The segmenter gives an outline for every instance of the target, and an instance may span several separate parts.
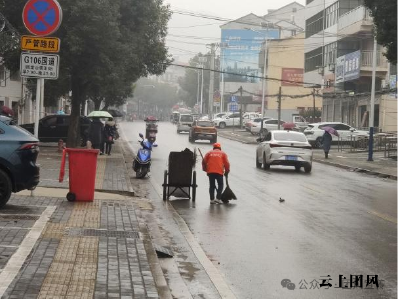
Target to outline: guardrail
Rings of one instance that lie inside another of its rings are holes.
[[[384,156],[389,158],[397,156],[397,133],[384,133],[382,134],[377,134],[374,136],[373,151],[384,151]],[[355,152],[369,151],[369,137],[357,136],[352,136],[348,139],[342,140],[344,139],[339,138],[337,144],[337,150],[340,152],[344,151]]]

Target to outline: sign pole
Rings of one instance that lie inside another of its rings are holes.
[[[374,37],[373,61],[372,64],[373,65],[372,72],[372,76],[371,95],[370,114],[369,125],[370,129],[368,157],[368,161],[373,161],[373,146],[374,124],[374,119],[375,97],[375,82],[376,78],[377,56],[377,44],[376,37]]]
[[[44,85],[45,81],[44,78],[40,78],[40,90],[41,94],[40,101],[41,99],[40,112],[40,118],[43,118],[45,116],[44,105]]]
[[[41,82],[40,78],[37,78],[36,97],[36,102],[35,115],[34,136],[38,139],[39,126],[40,112],[40,108],[41,86]]]

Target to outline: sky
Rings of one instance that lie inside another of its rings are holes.
[[[175,57],[176,61],[186,62],[198,52],[204,53],[208,51],[206,45],[215,42],[220,42],[221,30],[219,26],[225,23],[216,20],[189,16],[173,13],[169,25],[168,35],[166,41],[169,48],[169,52]],[[267,14],[268,9],[276,9],[295,1],[291,0],[198,0],[164,0],[164,4],[169,4],[172,11],[192,12],[192,13],[218,17],[225,19],[236,19],[251,13],[261,16]],[[305,5],[305,0],[295,0],[300,4]]]

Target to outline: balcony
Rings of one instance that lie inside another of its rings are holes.
[[[373,51],[369,50],[370,51],[365,50],[361,52],[361,70],[366,71],[370,71],[372,70],[373,60]],[[383,71],[387,72],[388,65],[388,61],[384,55],[383,56],[382,52],[378,51],[377,54],[377,71]]]
[[[366,31],[370,32],[373,24],[373,20],[370,14],[370,11],[363,6],[358,6],[358,7],[340,16],[338,22],[338,26],[339,34],[346,34],[348,35],[357,33],[362,31]]]

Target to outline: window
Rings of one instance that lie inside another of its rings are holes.
[[[300,134],[287,132],[276,132],[278,133],[274,133],[274,139],[280,141],[301,142],[307,142],[307,139],[304,134]]]
[[[292,12],[295,13],[297,12],[297,8],[292,8]]]
[[[334,127],[338,132],[338,130],[349,131],[351,127],[343,124],[338,124]]]
[[[322,47],[321,47],[304,54],[305,55],[305,72],[308,72],[316,70],[319,66],[322,66],[323,62],[323,58]]]
[[[339,4],[339,2],[337,2],[333,4],[325,9],[324,27],[325,29],[330,27],[336,24],[338,20]]]
[[[53,117],[51,117],[45,120],[43,120],[43,126],[55,126],[57,123],[57,117],[55,116]]]
[[[305,37],[307,38],[315,34],[316,34],[324,29],[324,11],[322,11],[320,12],[306,20],[306,35]]]
[[[6,77],[6,71],[4,66],[0,66],[0,84],[1,82],[1,81],[5,81]]]
[[[267,124],[276,124],[274,125],[278,124],[278,120],[268,120],[264,122]]]
[[[336,42],[329,44],[324,47],[324,66],[328,66],[330,64],[334,64],[336,59],[337,53],[337,42]]]

